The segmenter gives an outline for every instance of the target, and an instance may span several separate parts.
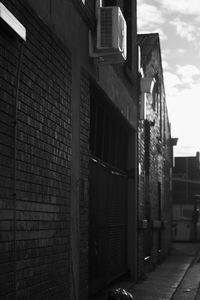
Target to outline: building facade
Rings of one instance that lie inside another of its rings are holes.
[[[0,299],[86,299],[119,277],[127,273],[136,281],[138,256],[137,237],[137,130],[138,100],[136,14],[136,1],[126,0],[106,1],[75,0],[71,1],[3,0],[0,4],[1,15],[0,52],[1,79],[0,84],[0,142],[1,146],[0,159],[0,185],[1,203],[0,220],[1,224],[0,245],[1,256]],[[96,49],[96,23],[101,5],[108,7],[118,6],[127,23],[127,60],[116,65],[116,59],[121,59],[121,51],[113,53],[109,57]]]
[[[142,35],[137,36],[136,19],[136,1],[132,0],[62,0],[58,1],[52,0],[2,0],[0,4],[0,65],[1,69],[0,92],[0,206],[0,252],[0,299],[87,299],[123,276],[135,281],[144,278],[146,273],[164,259],[169,252],[171,239],[171,176],[173,139],[171,137],[165,96],[159,40],[158,34]],[[138,70],[138,45],[141,50],[141,59]],[[111,23],[116,29],[111,31]],[[107,30],[111,35],[107,36]]]
[[[175,164],[173,170],[173,239],[176,241],[200,241],[200,225],[199,214],[200,204],[199,200],[200,194],[200,167],[199,152],[197,152],[196,156],[190,157],[175,157]]]
[[[138,128],[138,245],[139,249],[138,268],[139,278],[145,277],[147,272],[155,268],[168,254],[171,242],[172,202],[171,176],[173,157],[173,146],[172,142],[165,95],[159,35],[155,34],[144,34],[138,35],[138,44],[140,48],[141,55],[140,64],[140,86],[141,90],[140,99],[140,106]]]

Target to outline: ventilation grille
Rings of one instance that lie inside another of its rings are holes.
[[[103,48],[108,48],[112,47],[112,8],[108,9],[108,8],[104,9],[101,9],[101,20],[100,22],[101,26],[100,30],[101,34],[101,39],[100,46]]]

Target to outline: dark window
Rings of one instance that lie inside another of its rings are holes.
[[[174,173],[186,173],[186,160],[188,160],[184,157],[177,157],[176,159],[175,157],[175,162]]]
[[[127,127],[119,114],[113,106],[105,98],[97,88],[91,87],[91,112],[90,135],[90,150],[92,155],[113,166],[121,170],[126,170],[127,166],[128,137]]]

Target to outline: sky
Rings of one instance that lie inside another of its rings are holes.
[[[159,33],[160,40],[165,89],[169,118],[171,125],[171,132],[172,138],[178,138],[178,144],[174,148],[174,156],[195,156],[197,151],[200,151],[200,0],[137,0],[138,33]]]

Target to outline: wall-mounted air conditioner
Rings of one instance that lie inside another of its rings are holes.
[[[120,7],[117,6],[113,7],[102,7],[97,8],[97,28],[96,37],[92,37],[90,32],[90,57],[100,57],[101,61],[105,63],[117,63],[124,62],[127,57],[127,27],[126,22],[121,11]]]
[[[120,56],[125,60],[127,55],[126,42],[126,33],[127,31],[126,26],[126,22],[123,16],[120,8],[116,6],[117,7],[102,7],[98,10],[97,17],[97,49],[104,51],[106,52],[104,53],[119,53]]]

